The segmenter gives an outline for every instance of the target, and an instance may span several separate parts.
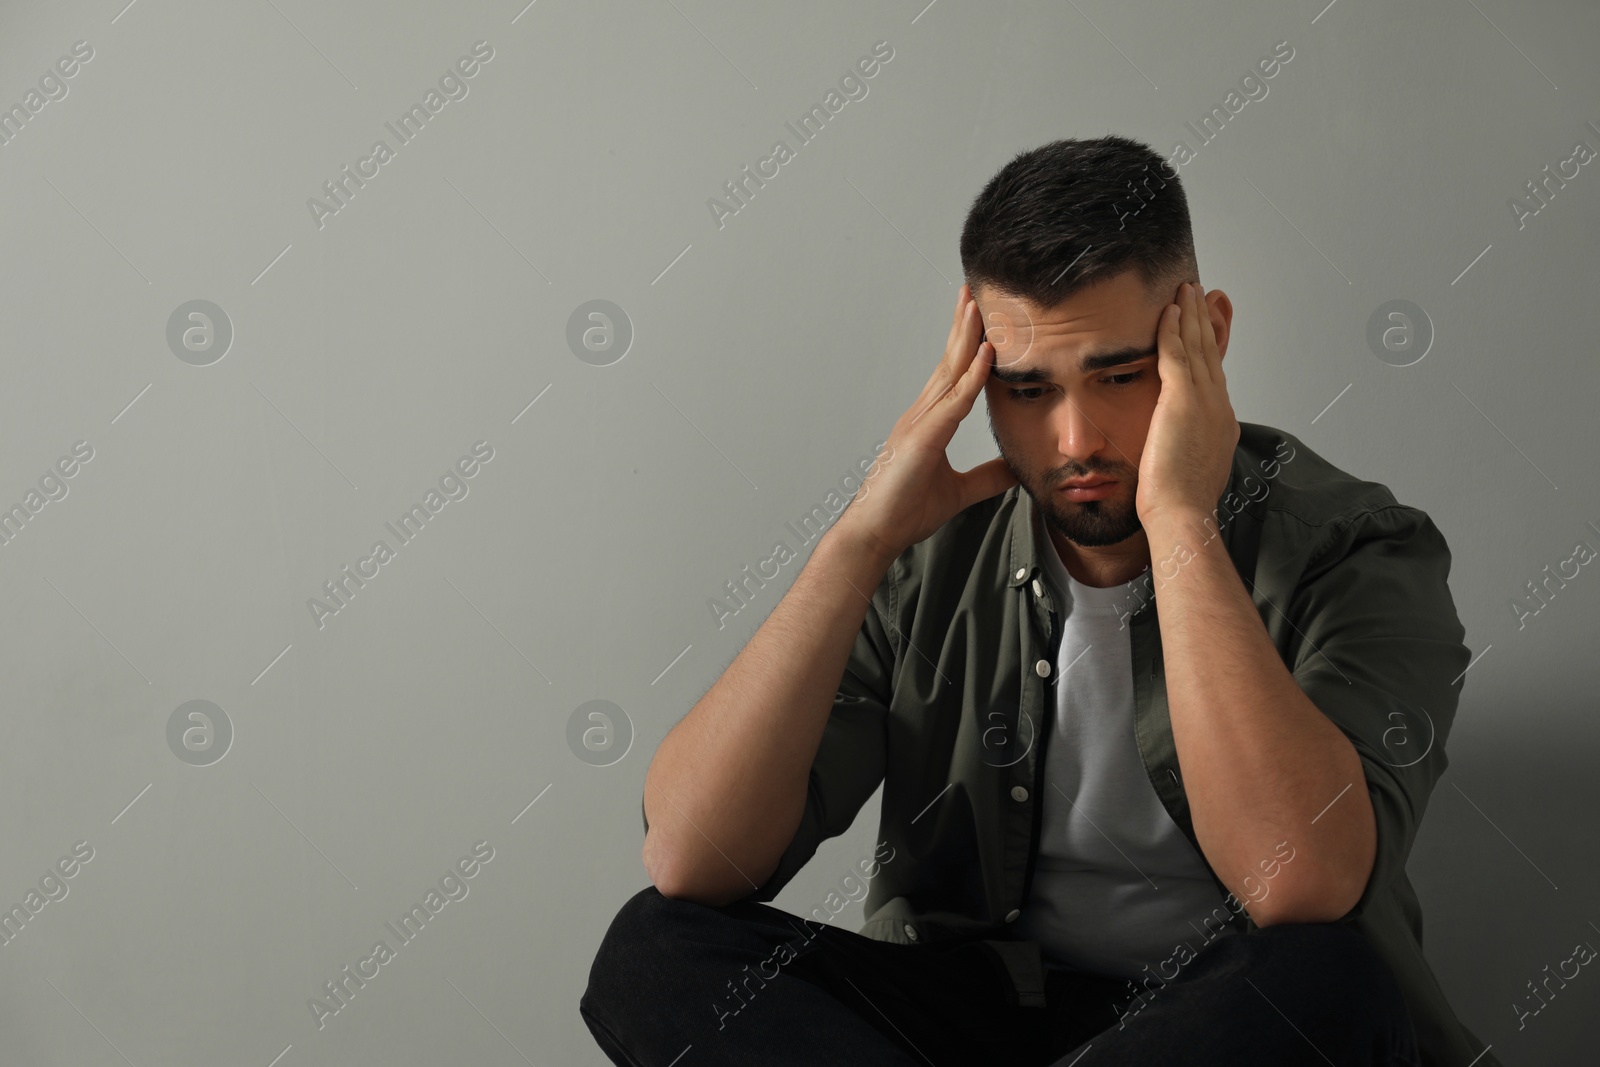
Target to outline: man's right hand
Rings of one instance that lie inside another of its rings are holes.
[[[992,342],[982,341],[982,321],[967,284],[962,284],[945,354],[914,404],[898,419],[885,444],[888,458],[868,480],[836,523],[876,548],[885,559],[894,559],[906,548],[921,542],[965,508],[1019,484],[1003,457],[996,457],[965,472],[956,472],[947,461],[946,448],[986,383],[995,352]]]

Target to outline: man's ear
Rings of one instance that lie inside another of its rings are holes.
[[[1216,339],[1220,359],[1225,357],[1231,330],[1231,322],[1233,311],[1231,301],[1225,292],[1220,290],[1207,290],[1204,299]]]

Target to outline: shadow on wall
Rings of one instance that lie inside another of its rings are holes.
[[[1600,945],[1600,833],[1591,814],[1600,810],[1600,784],[1591,759],[1600,730],[1564,733],[1560,724],[1593,721],[1594,706],[1549,715],[1550,701],[1534,703],[1526,692],[1490,703],[1484,696],[1464,701],[1449,740],[1450,765],[1431,796],[1407,869],[1423,910],[1423,948],[1458,1016],[1506,1064],[1576,1065],[1594,1063],[1596,1030],[1593,1006],[1600,995],[1600,967],[1581,965]],[[1511,733],[1502,724],[1527,716],[1506,711],[1536,707],[1543,727]]]

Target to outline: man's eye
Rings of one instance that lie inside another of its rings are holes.
[[[1134,385],[1144,378],[1146,371],[1140,370],[1105,377],[1100,380],[1114,388],[1126,388]],[[1017,402],[1026,404],[1037,401],[1045,390],[1040,388],[1009,389],[1010,396]]]

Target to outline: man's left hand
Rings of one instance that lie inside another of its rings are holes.
[[[1194,521],[1211,515],[1225,489],[1240,428],[1229,401],[1214,329],[1201,286],[1186,282],[1179,286],[1175,304],[1166,305],[1158,326],[1158,366],[1161,388],[1143,448],[1135,504],[1140,520],[1147,527],[1160,520]]]

